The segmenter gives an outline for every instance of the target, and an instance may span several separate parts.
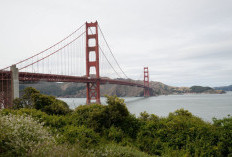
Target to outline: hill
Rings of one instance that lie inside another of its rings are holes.
[[[195,86],[191,86],[193,87],[190,87],[192,93],[202,93],[215,94],[219,94],[226,93],[222,90],[216,90],[210,87]]]
[[[213,88],[217,90],[231,91],[232,91],[232,85],[229,85],[229,86],[215,87]]]
[[[86,96],[86,85],[83,83],[64,83],[44,82],[38,82],[40,83],[32,84],[20,84],[20,90],[21,90],[27,87],[33,87],[39,90],[42,94],[53,95],[59,97],[78,97],[82,98]],[[176,94],[195,93],[204,93],[217,94],[221,94],[225,92],[221,90],[216,90],[212,88],[208,87],[195,86],[188,88],[190,87],[175,87],[164,84],[160,82],[151,81],[150,84],[151,89],[150,92],[151,96],[164,95]],[[135,87],[119,85],[105,84],[106,85],[101,85],[101,96],[108,95],[116,95],[122,97],[136,97],[143,96],[143,89],[138,87]],[[143,84],[143,81],[139,80],[126,80],[129,81]]]

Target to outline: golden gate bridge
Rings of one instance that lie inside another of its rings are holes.
[[[144,88],[144,96],[146,97],[150,96],[149,91],[149,74],[148,67],[144,67],[144,83],[142,84],[131,81],[122,69],[115,57],[97,21],[93,23],[85,23],[66,37],[60,41],[46,49],[32,56],[12,65],[0,70],[0,108],[4,107],[5,108],[11,107],[15,98],[19,97],[19,82],[37,82],[41,81],[56,82],[69,82],[86,83],[86,104],[95,103],[100,103],[100,84],[114,84],[139,87]]]

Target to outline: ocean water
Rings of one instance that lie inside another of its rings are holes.
[[[221,118],[226,117],[230,114],[232,117],[232,92],[228,92],[225,94],[193,94],[177,95],[159,96],[146,98],[140,97],[124,97],[128,110],[133,114],[137,116],[142,112],[146,111],[148,113],[153,114],[164,117],[169,115],[167,114],[181,108],[188,110],[193,114],[201,118],[206,121],[211,122],[213,117],[217,118]],[[73,109],[82,104],[85,104],[86,100],[85,98],[60,98],[64,101]],[[106,104],[106,98],[101,98],[102,104]]]

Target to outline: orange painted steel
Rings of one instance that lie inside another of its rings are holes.
[[[150,96],[149,89],[149,74],[148,67],[144,67],[144,88],[145,86],[144,91],[144,97],[149,97]]]
[[[97,21],[94,23],[87,23],[86,21],[86,74],[87,78],[96,77],[96,81],[94,82],[87,82],[86,85],[86,96],[87,98],[86,103],[89,104],[93,102],[91,101],[96,101],[93,103],[97,103],[100,104],[100,85],[99,60],[99,54],[98,35],[98,25]],[[90,61],[90,53],[92,53],[94,52],[96,57],[94,61]],[[95,41],[95,46],[91,46],[89,45],[90,39],[94,39]],[[96,71],[96,73],[91,75],[90,70],[91,67],[94,67]],[[95,28],[95,34],[90,34],[91,28]]]

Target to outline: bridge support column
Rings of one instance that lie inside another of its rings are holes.
[[[98,35],[98,25],[97,21],[94,23],[87,23],[86,21],[86,76],[89,78],[94,77],[96,78],[94,82],[91,82],[87,83],[86,87],[87,99],[87,104],[93,103],[97,103],[100,104],[100,81],[99,62],[99,54]],[[94,68],[96,73],[94,74],[90,74],[91,71],[90,70],[92,66]],[[91,60],[90,59],[90,54],[94,54],[92,55],[95,56],[95,59]],[[94,40],[91,43],[92,44],[94,43],[94,45],[91,45],[90,46],[90,40]],[[92,102],[93,99],[96,102]]]
[[[144,67],[144,87],[145,85],[144,92],[144,97],[149,97],[150,96],[149,89],[149,74],[148,67]]]
[[[3,108],[9,108],[11,103],[11,77],[10,73],[6,72],[1,72],[0,85],[0,109]]]
[[[10,68],[11,72],[11,92],[12,90],[11,95],[11,104],[13,104],[13,100],[16,98],[19,98],[19,72],[17,67],[16,69],[16,65],[12,65]]]
[[[1,72],[0,75],[0,108],[8,108],[12,107],[13,103],[13,100],[18,97],[19,97],[19,83],[18,74],[18,70],[15,65],[13,65],[10,67],[10,71],[8,70],[0,71]]]

